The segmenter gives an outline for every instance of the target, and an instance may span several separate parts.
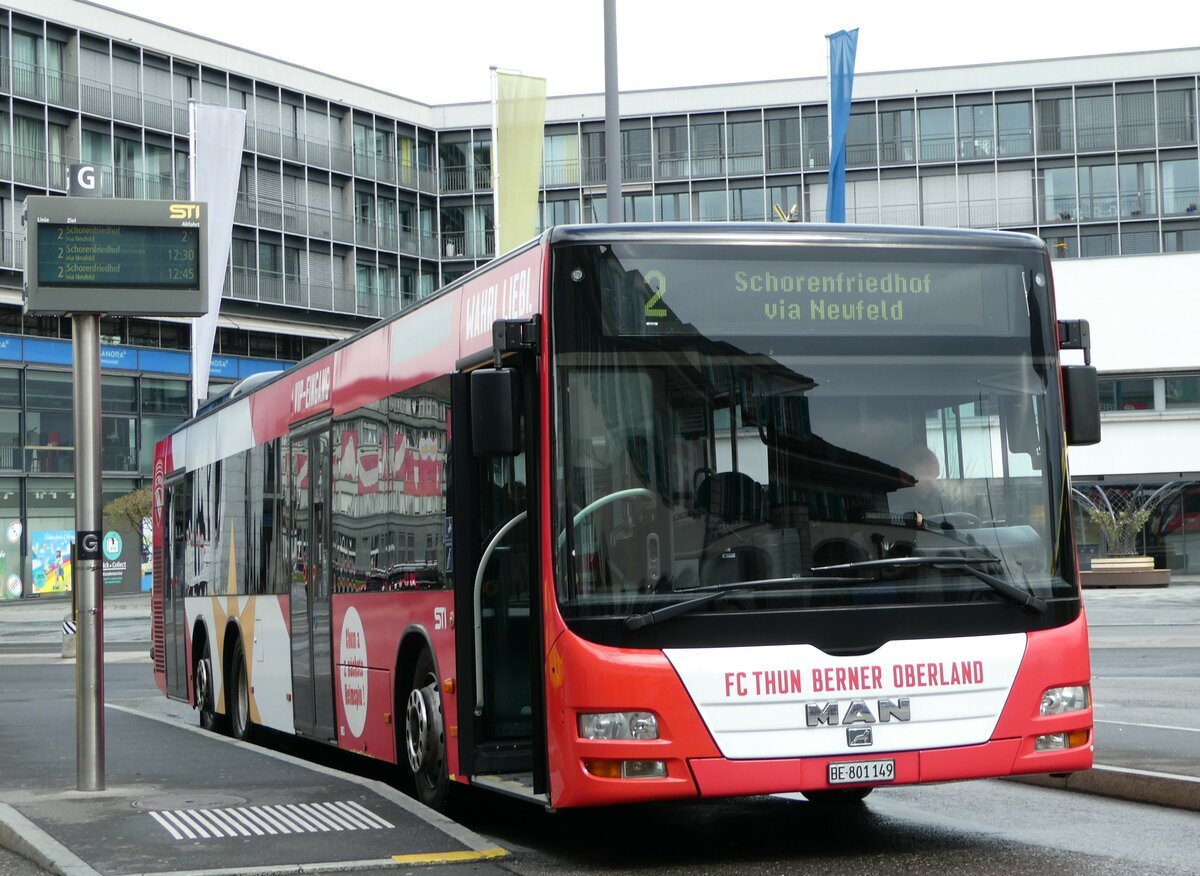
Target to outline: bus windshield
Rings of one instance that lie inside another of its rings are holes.
[[[567,623],[625,622],[691,600],[698,613],[723,616],[887,606],[896,609],[968,604],[1005,605],[1007,592],[995,579],[1042,600],[1078,598],[1062,560],[1063,453],[1053,330],[1044,260],[1036,249],[898,249],[894,247],[759,247],[656,243],[563,246],[555,252],[552,312],[559,500],[556,525],[558,604]]]

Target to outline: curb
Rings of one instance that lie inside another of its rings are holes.
[[[0,802],[0,846],[22,856],[48,872],[62,876],[100,876],[99,872],[90,867],[64,846],[8,804]]]
[[[1089,770],[1062,776],[1050,776],[1040,775],[1011,777],[1010,780],[1032,785],[1076,792],[1088,793],[1136,802],[1200,812],[1200,778],[1118,767],[1098,765]]]

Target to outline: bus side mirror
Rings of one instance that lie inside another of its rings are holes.
[[[1087,365],[1063,365],[1062,370],[1062,382],[1064,397],[1066,435],[1068,445],[1094,445],[1101,441],[1101,432],[1097,368]]]
[[[508,368],[474,370],[470,376],[471,438],[474,455],[478,457],[510,457],[518,455],[521,451],[520,387],[517,370]]]

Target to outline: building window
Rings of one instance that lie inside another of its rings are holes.
[[[698,221],[724,221],[728,219],[726,196],[724,189],[719,190],[695,192],[693,197],[695,202],[693,214]]]
[[[1121,255],[1128,255],[1159,253],[1158,233],[1154,228],[1147,229],[1140,226],[1134,226],[1132,231],[1128,226],[1121,232]]]
[[[1142,149],[1153,148],[1155,144],[1155,102],[1153,93],[1148,90],[1134,93],[1117,94],[1117,118],[1118,148],[1123,149]]]
[[[828,117],[824,111],[804,111],[802,117],[802,125],[804,160],[807,169],[826,168],[829,162]]]
[[[1042,221],[1046,223],[1067,222],[1074,221],[1077,214],[1076,197],[1076,175],[1073,168],[1046,168],[1043,174]]]
[[[1163,233],[1164,252],[1191,252],[1200,251],[1200,228],[1167,228]]]
[[[1158,211],[1156,168],[1154,162],[1136,162],[1120,164],[1118,178],[1120,205],[1120,215],[1124,218],[1132,218],[1157,215]]]
[[[881,111],[879,115],[880,159],[882,164],[909,164],[915,160],[914,114],[912,109]]]
[[[1099,382],[1100,405],[1102,411],[1137,411],[1154,409],[1154,378],[1102,378]]]
[[[1080,253],[1083,258],[1089,258],[1113,256],[1118,255],[1118,244],[1115,230],[1109,229],[1089,229],[1082,232],[1080,236]]]
[[[728,139],[729,175],[761,174],[763,169],[762,153],[763,149],[761,124],[757,119],[752,121],[729,122],[727,133]]]
[[[1086,221],[1101,220],[1112,221],[1117,215],[1117,179],[1116,168],[1111,164],[1094,166],[1081,166],[1078,171],[1079,183],[1079,219]]]
[[[995,134],[992,106],[987,105],[962,106],[958,107],[959,147],[959,157],[964,160],[990,158],[995,154],[994,144]]]
[[[1165,215],[1197,215],[1200,201],[1200,174],[1195,156],[1181,160],[1166,160],[1161,163],[1163,203],[1163,211]]]
[[[1166,377],[1164,380],[1165,390],[1165,405],[1167,409],[1193,409],[1200,408],[1200,375]]]
[[[1158,114],[1158,139],[1160,147],[1194,144],[1196,140],[1196,121],[1193,89],[1190,85],[1185,88],[1162,89],[1157,94]]]
[[[1103,95],[1079,97],[1076,102],[1078,151],[1082,152],[1095,151],[1109,151],[1113,149],[1114,141],[1114,132],[1113,103],[1111,95]]]
[[[1032,154],[1033,146],[1031,103],[1028,100],[1018,102],[998,103],[997,108],[999,157],[1022,156]]]
[[[846,135],[846,162],[848,167],[869,167],[878,165],[879,159],[876,139],[877,135],[877,123],[874,111],[858,111],[850,115]]]
[[[920,109],[919,116],[920,158],[922,162],[934,162],[953,161],[955,156],[954,139],[954,116],[952,107]]]
[[[1041,98],[1037,102],[1037,113],[1038,151],[1044,154],[1070,152],[1074,148],[1072,103],[1069,97]]]
[[[730,191],[730,219],[734,221],[763,221],[766,217],[764,202],[764,191],[762,187],[755,188],[735,188]]]
[[[657,221],[690,221],[690,213],[687,192],[670,192],[656,195]]]
[[[800,126],[798,117],[771,119],[766,120],[766,133],[767,143],[766,147],[767,171],[791,170],[799,169],[801,165],[800,154]]]

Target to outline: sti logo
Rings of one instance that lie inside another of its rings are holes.
[[[169,218],[173,220],[186,220],[191,219],[196,220],[200,219],[201,211],[201,205],[192,203],[172,203],[169,207]]]

